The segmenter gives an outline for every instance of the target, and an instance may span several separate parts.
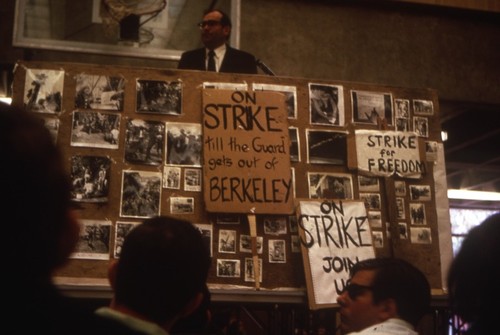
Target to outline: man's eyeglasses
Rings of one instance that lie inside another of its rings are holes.
[[[362,295],[365,291],[369,290],[373,290],[373,287],[371,286],[356,284],[352,283],[348,283],[345,287],[343,291],[343,292],[347,292],[347,293],[350,298],[350,299],[355,300],[358,296]]]
[[[221,22],[220,21],[212,20],[205,20],[207,21],[202,21],[198,23],[199,28],[204,28],[205,26],[212,27],[221,24]]]

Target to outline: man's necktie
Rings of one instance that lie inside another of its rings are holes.
[[[214,55],[215,57],[215,53],[213,50],[209,50],[208,55],[208,60],[207,71],[216,71],[215,60]]]

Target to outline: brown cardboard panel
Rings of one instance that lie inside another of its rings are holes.
[[[356,169],[356,160],[351,159],[355,153],[350,144],[355,129],[396,130],[396,99],[409,100],[405,122],[400,121],[399,125],[407,125],[407,131],[414,131],[414,126],[428,126],[420,140],[441,142],[438,99],[435,90],[394,87],[367,83],[256,75],[225,74],[190,71],[69,63],[31,62],[24,61],[17,64],[14,75],[13,92],[13,105],[24,106],[34,79],[26,80],[26,74],[31,70],[63,71],[60,111],[49,113],[37,111],[37,115],[58,121],[57,144],[62,150],[67,166],[68,173],[72,173],[72,156],[93,156],[107,158],[110,163],[107,200],[102,202],[79,201],[81,218],[85,220],[107,220],[112,222],[109,237],[109,259],[114,259],[118,222],[135,223],[143,220],[143,212],[138,217],[123,215],[123,190],[124,176],[138,170],[144,176],[162,174],[166,166],[176,174],[178,186],[158,187],[158,214],[177,216],[208,226],[207,236],[211,236],[213,260],[208,283],[252,288],[256,286],[245,266],[247,257],[252,260],[252,252],[247,243],[250,232],[247,216],[250,211],[247,207],[239,208],[233,203],[215,206],[210,212],[205,199],[206,188],[197,181],[197,173],[208,170],[205,156],[199,165],[165,165],[169,149],[166,144],[163,152],[152,145],[151,153],[162,163],[156,164],[144,157],[149,146],[137,147],[138,160],[132,161],[125,158],[134,140],[139,144],[140,132],[133,134],[130,130],[140,130],[140,125],[133,127],[135,120],[141,120],[144,130],[159,121],[174,132],[178,129],[203,129],[204,83],[231,83],[245,86],[245,91],[253,91],[254,85],[269,85],[256,91],[266,96],[266,105],[281,106],[276,93],[267,95],[267,91],[283,91],[294,99],[287,99],[287,110],[292,112],[284,123],[297,129],[297,156],[289,162],[290,171],[276,170],[284,180],[291,174],[293,182],[293,198],[313,198],[312,188],[321,190],[326,194],[337,194],[329,187],[339,181],[343,183],[343,196],[354,200],[362,198],[373,200],[377,207],[367,210],[372,220],[372,230],[380,244],[375,248],[376,256],[391,256],[405,258],[421,268],[427,276],[433,288],[442,289],[440,254],[439,239],[451,237],[439,235],[433,177],[433,162],[427,162],[426,174],[419,179],[412,180],[395,176],[376,178],[376,184],[366,180]],[[285,210],[266,205],[261,212],[255,214],[258,256],[262,263],[262,289],[289,288],[304,288],[307,279],[301,252],[296,249],[298,232],[294,227],[295,215]],[[122,110],[101,109],[112,97],[101,96],[99,109],[86,109],[74,107],[82,73],[91,76],[113,78],[123,91]],[[78,123],[74,118],[75,113],[83,119],[93,119],[88,115],[95,115],[97,119],[113,120],[119,136],[114,140],[111,131],[81,133],[83,137],[100,137],[101,146],[74,146]],[[65,277],[105,279],[109,260],[95,259],[72,259],[57,275]],[[353,118],[353,92],[366,92],[362,95],[384,100],[385,118],[384,124],[370,123],[359,114]],[[338,139],[341,133],[346,135],[347,154],[334,152],[333,157],[342,159],[333,161],[328,150],[311,155],[311,133],[327,137],[330,133]],[[158,108],[138,91],[141,81],[151,81],[153,88],[159,82],[178,109],[166,110]],[[313,94],[310,84],[335,97],[338,110],[325,112],[326,120],[313,117]],[[433,112],[414,111],[413,100],[433,101]],[[218,273],[218,263],[237,267],[229,276]],[[256,167],[251,175],[270,178],[271,174]],[[324,184],[312,185],[316,176],[323,177]],[[275,140],[269,133],[262,137],[266,142]],[[280,169],[285,166],[284,157],[280,157]],[[238,134],[238,141],[246,141],[245,137]],[[406,227],[406,234],[401,233],[400,227]],[[421,220],[419,213],[423,213],[426,220]],[[386,103],[389,95],[393,105]],[[227,156],[232,158],[235,154],[228,152]]]

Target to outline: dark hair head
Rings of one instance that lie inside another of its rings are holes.
[[[451,310],[464,321],[472,325],[478,334],[480,329],[486,330],[494,324],[497,329],[498,308],[491,308],[500,298],[500,291],[499,287],[500,279],[500,211],[490,216],[479,225],[470,230],[453,260],[448,275],[448,285]]]
[[[68,228],[68,212],[70,204],[70,185],[68,177],[65,172],[60,151],[56,147],[49,132],[38,117],[19,108],[0,102],[0,156],[2,160],[0,171],[2,178],[2,192],[6,195],[0,203],[0,211],[3,217],[3,232],[6,237],[3,244],[7,244],[5,257],[9,263],[8,270],[16,274],[16,278],[49,278],[54,269],[65,261],[67,255],[61,255],[62,236]]]
[[[210,322],[209,316],[211,303],[211,294],[207,286],[205,284],[203,291],[203,298],[198,308],[191,314],[177,321],[170,330],[170,334],[201,334],[208,330]]]
[[[403,319],[415,326],[424,315],[428,312],[430,304],[431,296],[430,286],[424,274],[414,266],[404,260],[393,258],[374,258],[361,261],[355,264],[351,270],[351,277],[359,271],[366,270],[374,271],[375,275],[372,284],[373,299],[375,304],[385,299],[391,298],[396,301],[398,314]]]
[[[117,303],[122,304],[147,317],[158,324],[162,324],[176,316],[196,294],[203,291],[206,281],[210,264],[210,258],[209,251],[203,241],[201,233],[188,221],[162,216],[148,219],[133,229],[125,238],[117,268],[115,283],[115,297]]]
[[[220,22],[222,26],[230,26],[228,27],[232,28],[232,23],[230,17],[223,11],[219,9],[209,9],[205,11],[204,14],[205,15],[212,12],[217,12],[221,14],[222,15],[221,20]]]

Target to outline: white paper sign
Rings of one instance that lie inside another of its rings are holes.
[[[421,160],[419,146],[418,135],[412,132],[385,131],[367,130],[355,130],[355,135],[358,170],[362,171],[374,176],[379,176],[388,177],[394,174],[402,177],[411,178],[421,178],[422,174],[426,172],[426,166],[425,161]]]
[[[345,287],[351,267],[360,260],[375,257],[371,232],[365,206],[363,201],[352,201],[340,202],[328,200],[322,201],[300,201],[300,214],[298,218],[298,224],[301,230],[301,243],[303,250],[308,256],[308,260],[312,281],[312,289],[314,296],[315,305],[328,304],[336,304],[336,300]],[[308,291],[311,295],[311,290],[308,282]]]

